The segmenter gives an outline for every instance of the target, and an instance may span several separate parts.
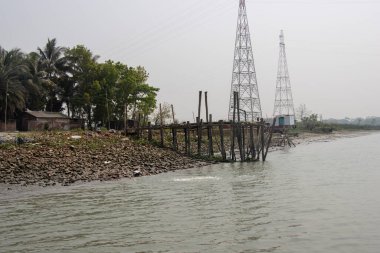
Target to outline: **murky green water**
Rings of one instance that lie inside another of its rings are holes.
[[[269,154],[269,161],[263,164],[223,164],[142,178],[103,183],[93,183],[67,187],[45,188],[22,188],[10,191],[1,188],[0,201],[0,252],[211,252],[376,252],[380,251],[380,133],[367,136],[337,140],[332,142],[301,145],[294,149]]]

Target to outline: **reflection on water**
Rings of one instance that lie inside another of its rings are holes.
[[[377,252],[380,247],[380,170],[380,134],[373,134],[368,136],[339,140],[329,143],[316,143],[270,154],[268,162],[251,164],[247,163],[222,164],[137,179],[102,183],[98,182],[67,187],[43,188],[21,188],[9,191],[1,187],[0,204],[0,252],[211,252]]]

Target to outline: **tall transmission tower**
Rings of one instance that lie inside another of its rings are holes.
[[[239,6],[236,36],[233,66],[229,111],[229,119],[232,119],[233,115],[234,97],[234,92],[238,92],[240,107],[240,118],[245,119],[248,121],[253,121],[258,117],[262,117],[261,107],[257,82],[253,56],[248,22],[246,10],[245,0],[239,0]]]
[[[293,101],[290,82],[285,50],[284,35],[281,29],[280,36],[280,48],[278,66],[277,78],[276,87],[276,91],[274,109],[273,116],[284,115],[291,115],[295,116],[294,106]]]

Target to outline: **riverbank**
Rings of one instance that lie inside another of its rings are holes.
[[[144,143],[134,141],[117,134],[108,133],[78,132],[42,132],[19,135],[7,134],[8,142],[0,145],[0,183],[12,184],[50,186],[58,184],[69,185],[73,183],[99,180],[104,181],[150,175],[176,170],[203,166],[210,163],[183,156],[168,149],[163,149]]]
[[[4,142],[0,146],[0,183],[7,184],[50,186],[58,184],[67,186],[76,182],[105,181],[151,175],[182,169],[205,166],[211,163],[184,156],[168,149],[163,149],[146,143],[135,141],[118,134],[112,133],[77,132],[40,132],[38,133],[26,133],[22,134],[14,133],[0,134],[0,142]],[[345,130],[331,133],[318,133],[302,132],[296,137],[291,138],[296,145],[300,145],[316,142],[328,142],[340,138],[350,138],[369,134],[374,131],[349,131]],[[282,148],[272,147],[271,152]]]

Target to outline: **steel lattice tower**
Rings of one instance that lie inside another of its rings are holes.
[[[231,87],[231,91],[229,109],[229,119],[233,119],[233,113],[234,97],[233,92],[237,91],[239,96],[240,108],[240,118],[243,119],[246,117],[247,121],[253,121],[258,117],[262,117],[261,107],[257,82],[252,49],[249,28],[246,10],[245,0],[239,0],[239,8],[237,25],[235,47],[233,65],[233,69]]]
[[[287,63],[286,56],[284,39],[284,35],[281,29],[280,38],[280,48],[278,66],[277,78],[276,87],[276,91],[274,109],[273,116],[284,115],[291,115],[295,116],[294,106],[293,101],[290,82]]]

